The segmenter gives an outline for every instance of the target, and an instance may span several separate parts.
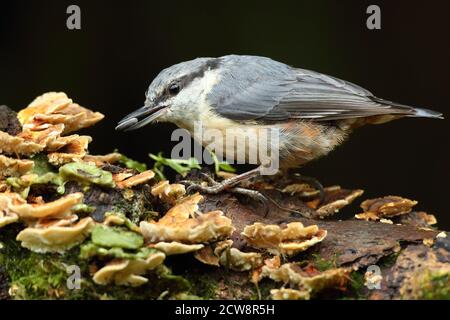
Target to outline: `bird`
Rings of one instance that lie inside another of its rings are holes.
[[[170,122],[190,132],[193,137],[206,147],[207,142],[195,127],[200,125],[204,132],[217,131],[231,137],[226,139],[231,140],[245,133],[250,137],[245,149],[246,159],[260,143],[267,143],[271,149],[276,149],[278,169],[282,171],[300,167],[311,161],[324,156],[344,142],[352,131],[359,127],[369,124],[379,124],[404,117],[443,118],[442,113],[427,109],[414,107],[379,98],[360,86],[338,78],[310,70],[293,67],[266,57],[245,55],[227,55],[222,57],[200,58],[179,63],[162,70],[151,83],[146,92],[145,105],[124,118],[118,123],[116,130],[134,130],[154,122]],[[191,184],[190,188],[206,193],[216,194],[226,190],[246,194],[262,201],[266,198],[257,191],[238,187],[242,181],[260,175],[268,164],[257,158],[256,163],[259,167],[219,182],[209,179],[209,186]],[[213,151],[228,160],[236,156],[239,141],[236,145],[223,143],[220,148]],[[276,146],[261,139],[269,139],[262,131],[275,128],[279,134]],[[317,179],[304,178],[319,189],[323,199],[323,187]]]

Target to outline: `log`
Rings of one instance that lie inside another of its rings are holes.
[[[268,205],[268,215],[260,204],[233,193],[225,192],[215,195],[205,195],[198,209],[203,213],[219,210],[231,220],[235,229],[231,236],[232,243],[226,252],[227,256],[234,248],[239,254],[260,254],[265,263],[240,270],[210,254],[211,264],[205,264],[206,258],[191,254],[168,256],[164,262],[165,266],[144,275],[150,280],[140,287],[133,288],[110,284],[105,286],[94,283],[91,276],[106,262],[102,257],[89,260],[81,258],[79,246],[62,254],[40,254],[21,247],[16,238],[18,232],[25,227],[20,224],[11,224],[0,229],[0,299],[98,299],[102,298],[123,299],[189,298],[212,299],[267,299],[280,297],[350,299],[449,299],[450,251],[450,241],[445,233],[431,226],[431,216],[425,213],[412,211],[377,221],[364,221],[353,218],[340,220],[338,211],[362,195],[362,190],[350,190],[337,187],[326,188],[324,203],[319,203],[317,193],[299,195],[295,192],[286,192],[285,187],[296,185],[295,176],[251,180],[244,186],[259,191],[272,200]],[[154,182],[142,184],[132,189],[132,197],[129,190],[93,185],[87,186],[74,181],[65,184],[65,196],[79,191],[84,194],[84,203],[95,208],[87,214],[97,222],[104,221],[106,212],[119,211],[125,213],[132,223],[158,218],[155,212],[163,216],[172,206],[152,194],[151,189]],[[242,233],[245,227],[257,222],[284,228],[290,223],[299,222],[306,226],[318,225],[319,230],[326,230],[326,237],[320,242],[293,256],[280,254],[278,270],[285,266],[301,281],[294,284],[290,277],[280,282],[275,273],[264,274],[276,260],[267,250],[255,248]],[[1,105],[0,110],[0,129],[13,136],[22,130],[14,112]],[[78,265],[82,273],[82,290],[69,290],[66,285],[66,265]],[[59,199],[55,186],[43,185],[30,188],[30,196],[36,198],[41,196],[48,201]],[[122,165],[104,165],[102,170],[114,173],[125,172]],[[183,179],[198,182],[203,178],[196,169]],[[218,243],[206,244],[205,253],[212,252]]]

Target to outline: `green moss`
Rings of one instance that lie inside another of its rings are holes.
[[[76,298],[80,290],[69,290],[66,285],[68,277],[67,266],[76,264],[82,269],[87,269],[86,263],[78,261],[78,257],[77,249],[72,250],[63,255],[51,254],[37,254],[21,247],[14,239],[17,232],[17,227],[8,227],[2,229],[1,238],[4,245],[0,252],[0,263],[4,268],[9,276],[11,282],[10,285],[14,294],[14,299],[52,299],[61,297],[68,298]]]
[[[195,285],[191,287],[189,293],[204,299],[216,299],[219,287],[217,279],[211,275],[207,273],[203,273],[201,277],[196,276],[196,277],[190,276],[192,275],[186,274],[185,276],[189,281],[195,284]]]
[[[144,192],[135,192],[132,200],[130,201],[124,199],[120,200],[115,203],[113,208],[113,212],[120,212],[125,213],[132,223],[138,223],[143,220],[149,220],[153,219],[157,217],[157,212],[153,211]]]
[[[312,254],[313,261],[314,267],[318,269],[320,271],[324,271],[338,267],[337,266],[337,262],[336,264],[337,258],[337,254],[334,255],[329,259],[328,260],[323,258],[317,254]]]
[[[430,287],[430,290],[425,290],[423,297],[424,299],[443,300],[450,300],[450,289],[449,274],[435,275],[431,274],[429,283]]]
[[[18,225],[12,225],[1,228],[0,241],[4,245],[0,250],[0,263],[10,278],[10,285],[14,299],[138,299],[176,298],[184,292],[190,295],[191,285],[185,278],[173,274],[169,268],[163,265],[154,270],[149,272],[146,276],[149,280],[147,284],[136,288],[110,285],[100,286],[93,283],[88,261],[79,258],[80,252],[79,246],[62,255],[56,254],[38,254],[22,248],[18,242],[14,240],[17,233],[22,227]],[[67,288],[67,280],[70,275],[67,271],[67,266],[75,265],[79,267],[81,272],[81,288],[72,290]]]
[[[413,293],[414,297],[421,300],[450,300],[450,274],[447,272],[442,273],[438,271],[433,272],[429,271],[424,273],[423,272],[419,280],[417,293]]]
[[[398,252],[394,253],[393,253],[386,256],[380,259],[377,264],[383,269],[385,268],[389,268],[395,265],[396,262],[399,255],[400,255],[401,251]]]
[[[368,291],[367,290],[365,286],[365,282],[364,273],[363,271],[355,271],[350,274],[349,288],[346,295],[342,298],[345,299],[365,299],[367,296]]]

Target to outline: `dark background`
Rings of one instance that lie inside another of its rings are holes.
[[[271,1],[271,5],[260,1],[128,1],[3,1],[0,5],[0,102],[18,110],[24,107],[38,95],[48,91],[63,91],[80,104],[101,112],[108,116],[101,123],[85,132],[94,136],[94,141],[90,146],[91,153],[106,153],[116,148],[128,155],[148,162],[147,152],[165,151],[168,156],[174,143],[170,141],[171,125],[159,125],[128,133],[117,133],[113,129],[120,118],[143,104],[145,89],[162,68],[200,56],[219,56],[232,53],[262,55],[296,66],[323,72],[359,84],[381,97],[411,105],[432,108],[448,115],[450,95],[449,6],[443,1],[424,1],[415,3],[410,1]],[[450,228],[449,197],[449,120],[405,119],[378,126],[370,126],[357,130],[348,142],[328,156],[305,167],[301,173],[316,177],[326,185],[337,184],[366,190],[364,197],[399,195],[419,200],[418,209],[436,214],[442,228]],[[80,5],[82,13],[82,31],[71,31],[66,28],[66,7],[71,4]],[[366,28],[366,9],[369,4],[380,4],[382,15],[382,29],[371,31]]]

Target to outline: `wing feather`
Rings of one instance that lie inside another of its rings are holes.
[[[310,119],[318,121],[326,121],[387,114],[414,115],[413,108],[377,98],[369,91],[349,82],[309,70],[293,68],[270,59],[261,57],[239,56],[225,56],[222,62],[225,66],[221,75],[221,79],[209,93],[208,99],[216,112],[225,117],[238,121],[260,120],[265,121],[281,121],[291,119]]]

